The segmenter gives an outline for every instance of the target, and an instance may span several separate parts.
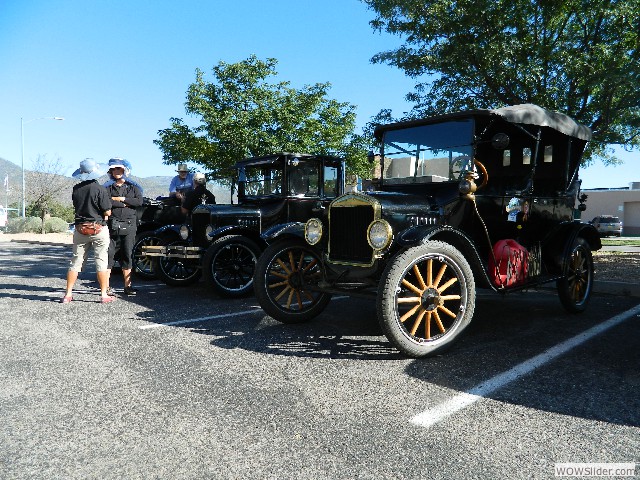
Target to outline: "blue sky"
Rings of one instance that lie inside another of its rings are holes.
[[[403,99],[415,83],[400,71],[387,65],[372,65],[369,59],[376,53],[397,47],[402,40],[372,31],[368,23],[375,16],[359,0],[243,0],[232,2],[213,0],[5,0],[0,5],[0,157],[21,165],[21,118],[24,119],[25,167],[30,168],[38,154],[60,159],[69,175],[83,158],[92,157],[103,163],[114,155],[130,159],[136,176],[173,175],[175,168],[162,163],[161,153],[153,143],[158,130],[168,127],[170,117],[186,118],[184,104],[186,88],[194,80],[196,67],[208,72],[220,61],[237,62],[253,54],[261,58],[273,57],[278,60],[278,80],[290,81],[295,88],[319,82],[331,82],[330,97],[357,105],[359,128],[382,108],[391,108],[396,116],[411,108]],[[621,167],[592,166],[582,172],[583,188],[627,186],[629,181],[640,181],[640,173],[631,167],[638,164],[636,153],[623,155],[627,163]],[[40,118],[54,116],[65,117],[64,122]]]

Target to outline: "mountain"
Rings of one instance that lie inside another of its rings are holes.
[[[22,194],[22,171],[21,167],[7,160],[0,158],[0,205],[17,205],[21,202]],[[167,196],[169,192],[169,185],[173,176],[163,176],[139,177],[132,175],[131,179],[135,181],[143,187],[143,196],[154,199],[160,196]],[[209,183],[208,188],[215,196],[219,203],[229,203],[229,189],[221,187],[215,184]],[[71,194],[73,186],[78,181],[73,178],[65,176],[64,183],[68,183],[68,189],[66,194],[63,193],[60,198],[60,203],[64,205],[71,205]],[[25,181],[28,189],[28,179],[33,175],[39,175],[39,172],[28,170],[25,169]],[[8,196],[4,185],[4,179],[8,174]],[[109,179],[106,175],[99,179],[99,183],[104,183]]]

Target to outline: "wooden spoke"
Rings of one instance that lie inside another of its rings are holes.
[[[421,307],[420,303],[406,313],[400,318],[400,322],[404,323],[405,321],[413,315],[414,315],[416,311],[418,311]]]
[[[432,287],[433,273],[433,261],[434,260],[430,259],[427,262],[427,280],[426,282],[428,287]]]
[[[421,301],[421,297],[401,297],[397,299],[398,304],[399,303],[420,303]]]
[[[415,321],[410,333],[413,337],[415,334],[423,318],[427,312],[423,309],[421,309],[419,314]]]
[[[426,312],[425,327],[425,338],[429,340],[431,336],[430,331],[431,319],[432,313],[433,312],[430,311]]]
[[[402,282],[402,284],[408,288],[410,290],[419,295],[423,295],[422,294],[423,291],[409,282],[405,279],[403,279]]]
[[[422,289],[422,290],[426,290],[427,286],[424,281],[419,269],[418,264],[415,264],[413,267],[414,274],[416,275],[419,284]]]
[[[276,259],[277,262],[281,267],[287,274],[291,274],[292,273],[289,269],[284,263],[280,258]]]
[[[447,267],[447,265],[445,264],[443,264],[438,273],[438,274],[433,283],[433,287],[437,289],[440,282],[444,274]]]
[[[299,308],[300,312],[303,308],[303,305],[300,293],[297,289],[296,291],[296,295]]]
[[[272,284],[269,284],[269,288],[276,288],[282,286],[288,285],[288,282],[286,281],[281,282]]]
[[[453,318],[456,318],[456,314],[451,311],[447,308],[443,306],[438,306],[438,309],[442,311],[448,315]]]
[[[437,288],[438,292],[440,293],[444,292],[447,288],[456,282],[457,282],[457,277],[453,277],[444,284],[441,287]]]
[[[460,300],[461,298],[461,296],[456,294],[457,295],[446,295],[440,296],[441,300],[445,301],[454,300]]]
[[[434,310],[433,313],[433,317],[434,315],[438,328],[440,329],[441,333],[445,333],[446,329],[444,327],[437,311],[438,310]]]
[[[293,298],[295,291],[293,288],[290,288],[289,296],[288,297],[287,302],[287,306],[286,304],[287,309],[291,309],[291,306]]]
[[[272,275],[285,279],[289,278],[288,277],[288,275],[284,274],[274,270],[270,270],[272,271],[268,272]]]
[[[304,253],[305,252],[301,251],[297,269],[298,271],[302,270],[302,268],[304,257]]]
[[[289,263],[291,267],[291,271],[294,272],[296,271],[296,267],[295,262],[293,256],[293,251],[291,250],[288,251]]]
[[[304,274],[305,273],[307,272],[317,264],[317,260],[314,258],[308,265],[307,264],[303,270]]]
[[[290,288],[291,287],[287,286],[275,297],[276,302],[277,301],[285,295],[285,294]]]

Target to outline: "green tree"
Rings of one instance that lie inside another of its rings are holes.
[[[405,43],[397,49],[379,53],[371,61],[396,66],[418,81],[414,92],[407,93],[407,99],[415,104],[410,117],[425,116],[463,109],[491,108],[524,103],[534,103],[551,110],[563,112],[591,128],[594,134],[586,160],[597,157],[606,162],[615,162],[610,144],[619,144],[630,150],[640,147],[640,0],[376,0],[363,0],[378,16],[370,23],[378,31],[384,30],[404,38]]]
[[[208,81],[201,70],[196,70],[196,80],[188,87],[185,113],[200,120],[198,125],[189,126],[181,118],[171,118],[171,126],[158,132],[159,138],[153,142],[162,150],[164,164],[192,162],[202,166],[208,171],[224,174],[239,160],[247,157],[265,155],[284,151],[317,154],[330,154],[344,157],[352,171],[366,171],[367,163],[363,137],[354,134],[355,120],[355,106],[327,98],[330,83],[319,83],[299,89],[291,88],[289,82],[269,83],[270,78],[275,77],[277,60],[271,58],[264,61],[252,56],[238,63],[219,62],[213,69],[214,81]]]
[[[63,192],[68,195],[69,182],[68,178],[63,175],[64,169],[60,159],[50,160],[44,155],[39,155],[34,162],[33,170],[27,173],[26,185],[27,185],[26,195],[29,206],[29,211],[38,215],[41,221],[41,233],[46,233],[45,223],[46,219],[50,217],[52,204],[57,204]]]

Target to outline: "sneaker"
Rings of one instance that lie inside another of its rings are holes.
[[[60,300],[60,302],[64,304],[69,303],[73,300],[73,297],[69,296],[64,296],[63,299]]]
[[[104,304],[114,302],[116,299],[116,297],[109,296],[107,297],[101,297],[100,302],[100,303]]]
[[[124,288],[124,294],[128,296],[133,296],[137,295],[137,290],[132,287],[129,286]]]

